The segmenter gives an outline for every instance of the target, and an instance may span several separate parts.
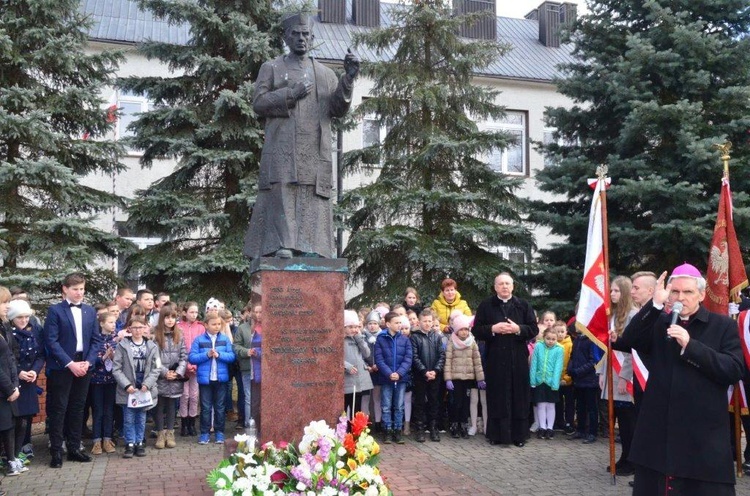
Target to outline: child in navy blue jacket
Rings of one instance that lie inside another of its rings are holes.
[[[570,439],[583,439],[583,444],[590,444],[596,441],[598,430],[598,400],[600,393],[595,366],[601,359],[604,352],[583,334],[574,341],[569,362],[567,368],[568,373],[573,379],[574,394],[576,402],[577,430]],[[588,430],[586,429],[588,419]]]
[[[409,375],[412,364],[412,346],[410,340],[399,332],[401,321],[399,314],[390,311],[385,317],[387,330],[380,333],[376,339],[375,348],[375,363],[383,382],[381,394],[381,405],[384,434],[384,442],[389,445],[392,441],[400,444],[404,443],[402,436],[404,407],[404,397],[407,383],[410,379]]]
[[[215,443],[224,444],[225,412],[225,406],[227,386],[229,379],[229,367],[235,360],[232,344],[226,336],[220,333],[225,323],[216,311],[211,311],[206,314],[205,321],[206,333],[198,336],[193,341],[189,355],[189,362],[197,366],[197,379],[199,387],[201,409],[200,416],[200,431],[199,444],[208,444],[210,435],[211,419],[211,413],[214,412],[214,421]]]

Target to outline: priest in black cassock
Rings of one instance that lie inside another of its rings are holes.
[[[476,339],[486,341],[486,360],[485,377],[487,384],[487,399],[488,417],[485,429],[490,444],[514,444],[519,447],[523,447],[528,436],[530,403],[531,399],[527,342],[535,338],[539,332],[533,309],[528,302],[513,296],[514,285],[512,277],[506,273],[501,273],[495,278],[494,287],[496,294],[480,303],[477,310],[472,331]]]

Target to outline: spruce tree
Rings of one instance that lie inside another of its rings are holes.
[[[249,293],[249,264],[242,254],[243,239],[254,200],[260,153],[263,142],[262,128],[252,110],[253,84],[261,64],[279,53],[281,40],[277,15],[266,1],[240,0],[207,0],[199,2],[183,2],[171,0],[141,0],[138,5],[173,24],[187,23],[190,27],[190,39],[186,46],[147,41],[137,48],[147,57],[168,65],[175,72],[174,77],[123,78],[119,83],[123,88],[149,97],[155,109],[141,115],[132,125],[135,136],[131,145],[143,151],[141,165],[147,169],[157,159],[174,158],[178,163],[173,173],[157,181],[138,193],[128,211],[130,228],[138,233],[163,238],[162,242],[141,251],[130,258],[129,265],[151,289],[175,292],[189,298],[205,299],[214,295],[236,305],[247,300]]]
[[[608,192],[609,249],[611,273],[628,275],[640,269],[660,273],[686,261],[706,269],[708,248],[716,216],[722,171],[720,154],[713,145],[728,139],[733,143],[731,178],[738,232],[748,247],[747,212],[748,175],[740,172],[747,164],[749,150],[747,136],[750,95],[748,75],[750,68],[750,48],[747,32],[750,25],[750,8],[745,0],[688,0],[681,2],[661,0],[609,0],[590,3],[590,13],[579,19],[569,34],[577,61],[564,68],[568,75],[557,82],[559,91],[576,102],[572,107],[547,109],[548,125],[557,129],[557,141],[544,149],[560,163],[541,171],[537,176],[541,190],[557,194],[558,201],[536,203],[532,219],[549,227],[566,240],[542,251],[539,287],[545,290],[551,306],[570,312],[582,277],[591,192],[585,181],[594,175],[597,164],[608,164],[612,185]]]
[[[109,297],[116,284],[116,274],[107,268],[108,261],[128,246],[111,233],[96,228],[95,219],[123,203],[110,193],[92,188],[82,181],[85,176],[96,174],[110,175],[119,172],[120,147],[107,137],[114,126],[100,94],[111,84],[122,55],[115,52],[86,53],[88,20],[79,12],[80,2],[76,0],[16,0],[3,2],[0,12],[0,256],[2,260],[0,284],[21,286],[34,294],[34,300],[59,300],[60,282],[65,274],[74,271],[84,272],[88,278],[87,290],[92,301]]]
[[[438,291],[441,279],[448,276],[456,280],[463,297],[475,305],[491,291],[492,280],[499,271],[516,269],[492,250],[499,245],[529,250],[532,245],[531,232],[522,224],[523,202],[515,195],[520,180],[496,173],[481,158],[496,149],[505,149],[513,138],[503,132],[479,130],[477,122],[503,116],[504,108],[496,103],[499,92],[474,83],[473,76],[506,52],[507,47],[492,41],[462,39],[456,34],[462,23],[478,19],[481,14],[454,15],[449,1],[435,0],[420,2],[405,2],[391,10],[391,24],[360,35],[356,43],[367,45],[381,55],[393,50],[393,55],[363,65],[363,74],[375,83],[370,95],[356,110],[357,117],[373,114],[388,131],[382,143],[345,154],[344,173],[380,171],[374,182],[344,193],[341,206],[351,233],[344,255],[350,260],[351,282],[362,284],[364,292],[357,300],[368,303],[382,298],[396,300],[407,286],[417,286],[429,300]]]

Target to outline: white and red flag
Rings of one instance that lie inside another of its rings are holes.
[[[589,185],[593,187],[594,191],[590,212],[584,272],[576,317],[576,328],[591,339],[590,340],[606,352],[607,348],[610,307],[609,284],[604,248],[604,213],[605,204],[602,198],[602,194],[609,185],[610,179],[602,177],[597,179],[589,179]]]

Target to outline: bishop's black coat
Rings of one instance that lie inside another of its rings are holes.
[[[691,338],[683,353],[676,339],[667,339],[666,331],[670,324],[670,315],[656,309],[650,301],[633,318],[613,347],[625,350],[632,347],[642,354],[649,355],[649,376],[636,426],[630,457],[630,461],[665,475],[714,483],[734,484],[735,480],[730,442],[727,388],[743,377],[744,365],[737,324],[730,318],[712,313],[701,307],[684,326]]]
[[[528,419],[531,400],[527,342],[535,338],[538,333],[538,328],[532,307],[525,301],[513,296],[506,304],[495,295],[481,302],[477,310],[472,331],[475,337],[486,342],[486,356],[485,379],[487,383],[487,395],[488,419],[486,432],[490,441],[504,444],[522,442],[528,437]],[[494,334],[491,329],[494,324],[506,321],[507,318],[520,326],[520,335],[506,334]]]

